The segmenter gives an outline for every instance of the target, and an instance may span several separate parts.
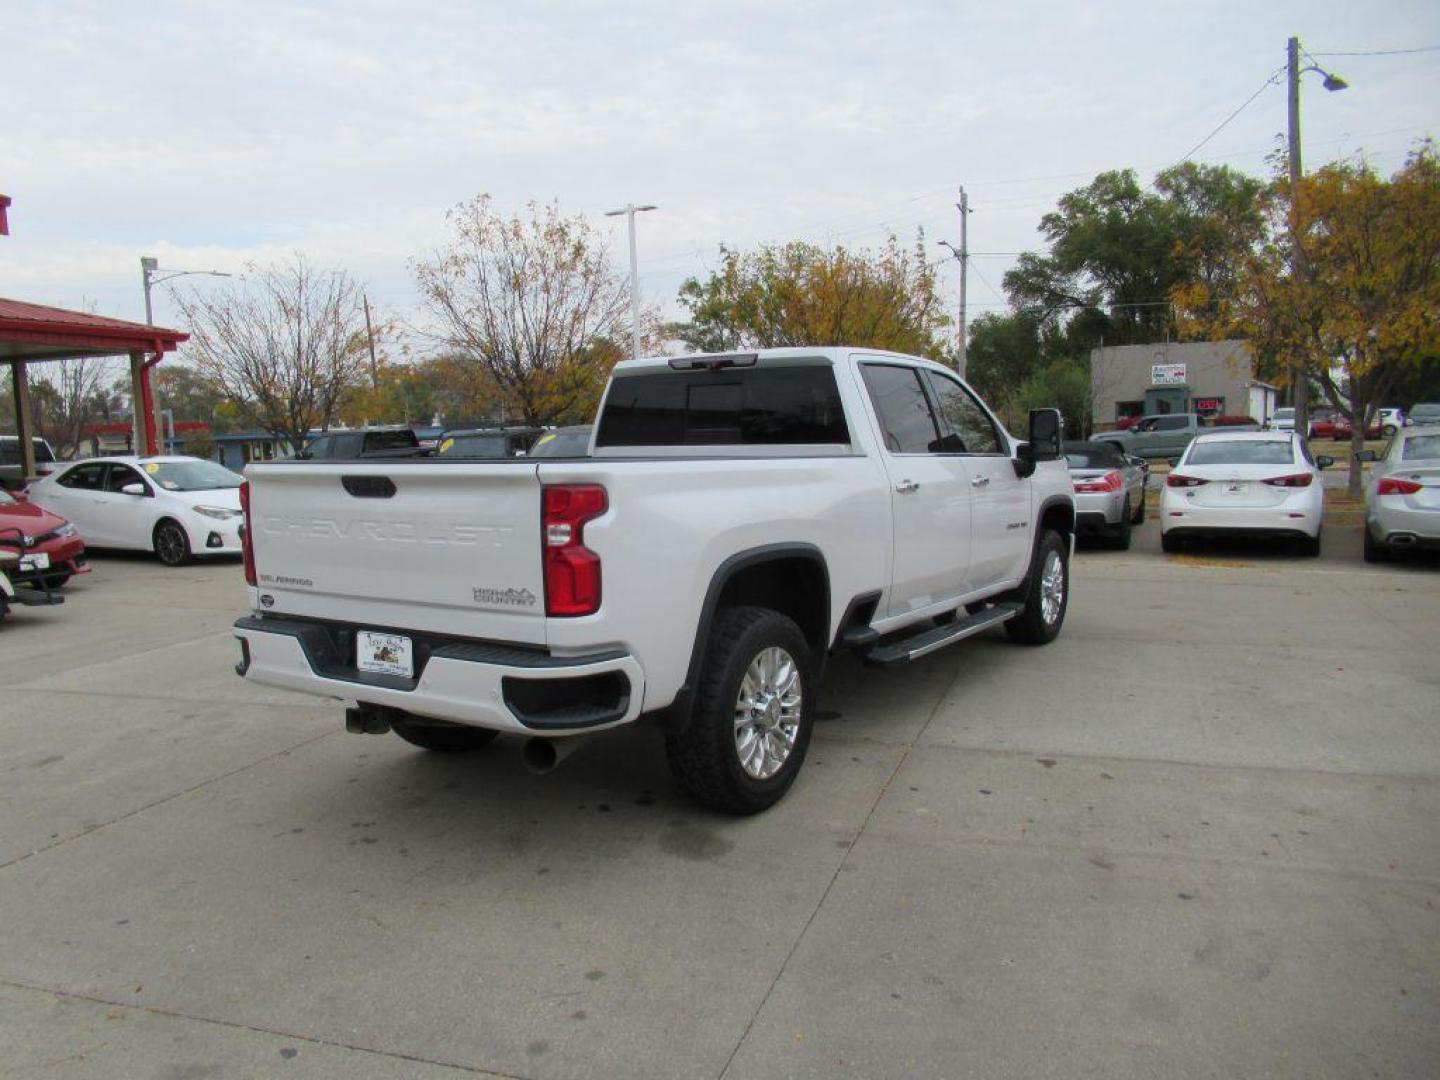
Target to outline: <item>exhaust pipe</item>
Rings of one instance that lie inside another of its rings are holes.
[[[533,775],[544,775],[550,773],[583,742],[583,735],[554,738],[532,737],[525,742],[522,749],[522,759],[525,766]]]
[[[345,724],[347,732],[361,734],[387,734],[391,729],[390,715],[393,710],[380,706],[361,704],[357,707],[347,707],[345,711]]]

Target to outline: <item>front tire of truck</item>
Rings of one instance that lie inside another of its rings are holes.
[[[1012,640],[1022,644],[1042,645],[1053,641],[1060,631],[1068,604],[1069,587],[1068,558],[1069,549],[1064,536],[1052,529],[1047,529],[1042,533],[1033,555],[1023,610],[1004,624],[1007,633]]]
[[[391,728],[401,739],[424,749],[443,752],[461,752],[475,750],[489,744],[498,734],[495,730],[464,725],[417,719],[397,719],[391,719]]]
[[[808,643],[795,621],[767,608],[745,606],[722,609],[715,620],[690,716],[673,721],[666,733],[667,754],[674,777],[696,800],[716,810],[735,815],[755,814],[770,807],[786,793],[803,763],[812,731],[813,669]]]

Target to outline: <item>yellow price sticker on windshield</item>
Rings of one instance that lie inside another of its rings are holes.
[[[537,440],[536,445],[542,445],[554,439],[554,434],[545,434]]]
[[[145,471],[149,474],[154,474],[158,472],[160,467],[158,463],[149,463],[145,465]]]
[[[446,438],[441,443],[439,449],[441,453],[447,452],[454,444],[454,438]]]

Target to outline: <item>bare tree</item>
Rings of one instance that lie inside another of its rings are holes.
[[[335,419],[342,393],[369,371],[360,288],[344,269],[316,269],[299,253],[286,263],[247,267],[247,273],[230,290],[176,290],[191,336],[187,351],[199,372],[223,388],[243,419],[300,449],[311,429],[327,429]]]
[[[81,357],[56,360],[37,374],[31,395],[38,426],[50,440],[61,457],[68,458],[76,454],[83,439],[86,427],[104,415],[108,401],[102,379],[102,362]]]
[[[481,195],[452,209],[448,217],[457,234],[455,241],[429,259],[414,262],[415,277],[446,346],[483,367],[510,409],[519,411],[529,423],[545,423],[591,411],[609,370],[624,353],[617,345],[629,331],[629,281],[612,266],[604,238],[581,216],[563,218],[555,205],[528,204],[528,216],[506,218],[492,211],[489,195]]]

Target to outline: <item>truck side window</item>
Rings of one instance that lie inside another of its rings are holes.
[[[1182,415],[1180,416],[1172,416],[1159,418],[1155,421],[1153,430],[1160,431],[1180,430],[1185,429],[1188,425],[1188,418]]]
[[[944,450],[970,454],[1002,454],[1001,442],[989,417],[973,396],[960,383],[928,371],[926,376],[936,397],[941,420],[947,429]]]
[[[934,450],[939,440],[939,431],[927,397],[920,382],[920,374],[915,368],[878,364],[863,364],[861,371],[884,433],[887,449],[894,453],[928,453]]]

